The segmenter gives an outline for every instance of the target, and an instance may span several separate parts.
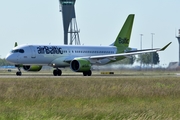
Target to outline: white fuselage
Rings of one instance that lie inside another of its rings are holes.
[[[58,67],[65,67],[69,66],[68,60],[72,60],[75,58],[81,57],[96,56],[101,55],[116,54],[117,50],[118,49],[114,46],[79,46],[59,45],[61,46],[55,45],[21,45],[23,46],[18,46],[14,48],[13,49],[6,57],[6,60],[15,64],[32,65],[47,65],[51,66],[54,65]],[[102,59],[97,63],[96,61],[96,64],[105,64],[111,61],[109,60],[111,59],[104,58],[106,59]]]

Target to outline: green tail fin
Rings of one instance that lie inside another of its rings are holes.
[[[125,52],[123,51],[126,50],[128,48],[130,40],[133,23],[135,14],[134,16],[134,14],[130,14],[127,18],[123,26],[116,39],[114,43],[114,46],[116,46],[118,50],[117,53]]]
[[[18,46],[17,42],[16,41],[14,47]]]

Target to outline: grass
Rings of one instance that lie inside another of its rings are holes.
[[[38,120],[42,119],[47,120],[70,120],[90,120],[94,119],[95,120],[107,120],[111,119],[115,120],[124,119],[135,120],[133,119],[141,120],[145,120],[164,119],[162,120],[179,119],[180,117],[180,81],[178,77],[169,77],[135,77],[113,78],[108,77],[106,78],[82,77],[74,78],[68,77],[70,78],[0,78],[0,119],[11,120]]]

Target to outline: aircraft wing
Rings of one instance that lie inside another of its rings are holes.
[[[128,56],[140,54],[147,53],[158,52],[159,51],[163,51],[173,42],[168,43],[166,46],[162,47],[164,48],[150,49],[140,50],[127,52],[127,53],[113,54],[105,55],[91,56],[87,57],[90,59],[101,59],[108,58],[113,60],[114,58],[114,61],[116,57],[125,56],[125,57]],[[82,58],[88,58],[86,57],[79,57]]]
[[[163,51],[173,42],[168,43],[166,46],[162,47],[164,48],[151,49],[147,49],[134,51],[130,51],[125,53],[115,54],[104,55],[90,56],[79,57],[75,57],[71,56],[71,57],[65,59],[64,62],[70,63],[73,59],[78,58],[83,58],[91,60],[98,60],[102,59],[107,58],[111,60],[116,60],[116,57],[125,56],[125,57],[133,55],[141,54],[145,53],[149,53],[161,51]]]

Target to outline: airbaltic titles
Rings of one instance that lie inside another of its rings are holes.
[[[63,54],[62,49],[62,48],[55,46],[39,46],[38,48],[37,46],[38,54]]]

